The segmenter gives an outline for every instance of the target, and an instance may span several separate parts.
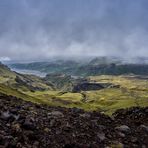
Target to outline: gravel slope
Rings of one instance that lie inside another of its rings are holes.
[[[0,98],[0,148],[51,148],[108,148],[113,147],[121,148],[119,147],[131,148],[135,147],[140,148],[146,148],[148,144],[148,108],[139,108],[137,107],[124,110],[118,110],[111,118],[98,112],[84,112],[83,110],[75,108],[71,109],[64,108],[60,107],[51,107],[40,105],[35,104],[21,100],[11,96],[7,96],[1,95]]]

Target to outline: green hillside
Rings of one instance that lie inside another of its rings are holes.
[[[6,94],[8,95],[15,96],[22,99],[27,100],[38,103],[49,104],[47,105],[55,106],[74,107],[80,108],[91,111],[96,110],[109,114],[111,114],[117,110],[117,109],[130,107],[133,106],[148,106],[148,80],[147,76],[133,75],[126,75],[114,76],[110,75],[92,76],[83,78],[77,77],[73,77],[69,75],[61,74],[50,74],[43,78],[31,75],[26,75],[20,74],[13,72],[7,67],[1,64],[0,67],[0,93]],[[74,87],[78,88],[78,91],[73,91]],[[87,86],[91,84],[91,87]],[[95,87],[98,85],[100,87]]]

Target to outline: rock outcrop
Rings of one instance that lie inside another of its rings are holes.
[[[75,85],[73,88],[72,92],[79,92],[84,91],[97,90],[104,89],[104,86],[100,84],[96,83],[83,82],[85,83],[80,83]]]

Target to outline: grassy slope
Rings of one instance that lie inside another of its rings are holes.
[[[32,92],[26,92],[26,94],[32,96],[36,98],[41,98],[44,100],[49,101],[49,104],[54,105],[58,105],[68,107],[77,107],[82,108],[86,110],[100,110],[108,114],[114,113],[113,112],[117,109],[123,108],[140,105],[141,106],[148,106],[148,82],[147,80],[143,80],[121,76],[98,76],[94,77],[90,77],[90,81],[103,82],[107,82],[120,85],[120,88],[107,88],[102,90],[94,91],[89,91],[78,93],[69,93],[71,92],[66,93],[58,91],[45,91],[41,92],[39,91],[34,93]],[[85,99],[84,97],[85,94]]]
[[[16,89],[25,91],[29,89],[28,85],[29,86],[30,86],[34,88],[39,87],[37,88],[46,89],[52,89],[52,86],[48,85],[45,84],[39,77],[32,75],[24,75],[16,73],[12,71],[6,66],[0,63],[0,84],[3,84]],[[18,82],[16,82],[16,78],[17,76],[21,81]],[[20,82],[22,81],[23,81],[24,82]]]
[[[82,108],[86,110],[100,110],[108,114],[112,113],[117,109],[140,105],[141,106],[148,106],[148,81],[142,80],[130,80],[126,78],[120,77],[110,77],[109,75],[108,79],[105,79],[101,77],[91,77],[91,81],[94,80],[98,82],[111,82],[115,84],[119,84],[122,86],[119,88],[109,88],[101,90],[95,91],[90,91],[78,93],[69,93],[71,92],[66,93],[58,91],[53,91],[49,90],[43,91],[38,91],[34,92],[28,91],[23,91],[10,88],[1,84],[0,87],[0,92],[19,97],[20,98],[38,103],[43,103],[55,106],[75,107]],[[85,93],[85,101],[84,98],[83,93],[84,95]]]
[[[70,107],[77,107],[82,108],[86,110],[100,110],[108,114],[110,114],[116,110],[117,109],[123,108],[140,105],[141,106],[148,106],[148,80],[136,79],[138,78],[127,76],[95,76],[89,77],[90,81],[102,83],[111,83],[115,85],[120,85],[120,88],[107,88],[102,90],[94,91],[89,91],[78,93],[74,93],[68,92],[68,93],[60,91],[54,91],[50,89],[46,89],[45,91],[37,91],[33,92],[29,91],[26,86],[18,86],[18,84],[16,88],[15,81],[16,73],[10,71],[9,69],[5,68],[1,68],[0,71],[0,93],[4,93],[8,95],[12,95],[17,97],[20,98],[38,103],[43,103],[51,105]],[[46,84],[42,83],[37,77],[31,76],[25,76],[26,79],[30,79],[29,78],[33,81],[32,85],[36,86],[41,85],[41,86],[47,88]]]
[[[16,89],[14,89],[4,85],[5,84],[0,84],[0,93],[8,95],[14,96],[18,98],[20,98],[24,100],[29,101],[36,103],[49,104],[49,102],[48,101],[41,98],[35,97],[32,96],[21,92]]]
[[[49,104],[49,102],[41,98],[34,97],[24,93],[27,91],[29,91],[29,88],[25,85],[20,84],[15,81],[16,76],[22,77],[22,79],[26,79],[32,82],[31,85],[34,87],[39,87],[44,88],[48,90],[49,89],[50,91],[51,87],[52,86],[48,86],[39,79],[38,77],[29,75],[21,75],[16,73],[12,71],[6,66],[0,63],[0,93],[10,95],[15,96],[22,99],[30,101],[37,103],[42,103]]]

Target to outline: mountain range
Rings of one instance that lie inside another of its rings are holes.
[[[85,61],[65,60],[56,60],[48,62],[42,62],[22,63],[17,63],[9,64],[10,67],[13,68],[21,70],[33,70],[43,72],[48,74],[49,73],[61,73],[76,76],[88,76],[95,75],[93,76],[102,75],[116,75],[129,74],[144,75],[148,75],[148,64],[146,59],[142,59],[140,60],[144,62],[139,62],[139,58],[134,60],[136,61],[134,62],[129,62],[129,61],[117,58],[99,57],[101,58],[95,58],[89,61]]]

